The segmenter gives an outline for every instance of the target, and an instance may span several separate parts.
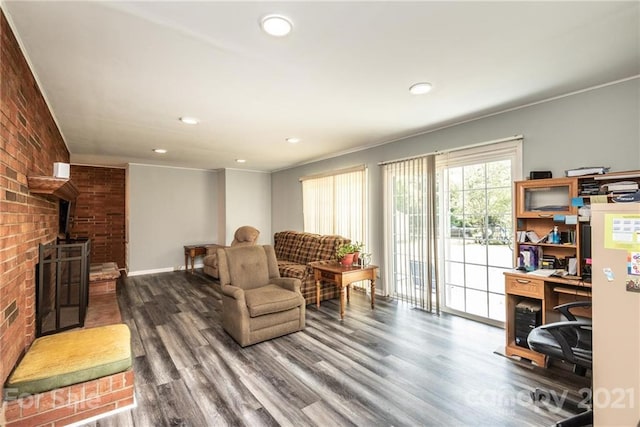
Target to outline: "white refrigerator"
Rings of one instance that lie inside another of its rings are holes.
[[[640,203],[608,203],[604,204],[593,204],[591,222],[592,252],[593,380],[593,390],[594,426],[640,426]]]

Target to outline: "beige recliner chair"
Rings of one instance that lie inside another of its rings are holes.
[[[256,245],[260,232],[260,231],[251,226],[242,226],[237,229],[234,234],[234,239],[232,242],[230,247]],[[217,279],[219,278],[218,257],[217,250],[221,248],[227,248],[228,246],[214,244],[207,246],[207,253],[203,260],[204,267],[203,272]]]
[[[305,301],[300,291],[301,281],[296,278],[282,278],[279,273],[274,248],[270,245],[249,246],[218,249],[218,260],[222,293],[222,322],[224,330],[231,335],[242,347],[305,329]]]

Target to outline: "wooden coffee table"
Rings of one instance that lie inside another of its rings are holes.
[[[374,309],[375,303],[375,281],[379,267],[374,265],[370,265],[366,267],[355,266],[351,267],[345,267],[336,262],[331,264],[311,263],[313,270],[316,283],[316,297],[317,307],[320,307],[320,293],[322,281],[329,282],[338,287],[340,295],[340,318],[344,320],[345,306],[345,293],[347,302],[350,300],[350,284],[354,282],[365,280],[369,280],[371,285],[371,308]]]

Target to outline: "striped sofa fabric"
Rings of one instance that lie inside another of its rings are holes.
[[[274,234],[274,244],[279,270],[281,276],[298,278],[302,281],[301,290],[307,305],[316,302],[316,292],[312,269],[309,265],[310,262],[323,261],[328,262],[336,262],[335,255],[337,248],[344,243],[349,243],[350,240],[340,236],[332,235],[322,235],[293,231],[282,231]],[[321,300],[331,299],[339,296],[336,287],[332,285],[327,285],[321,287]]]

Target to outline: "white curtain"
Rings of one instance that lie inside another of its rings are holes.
[[[366,225],[365,205],[366,185],[366,169],[363,165],[355,168],[319,175],[302,178],[304,231],[321,234],[337,234],[355,241],[364,242]]]
[[[390,285],[390,294],[400,300],[406,301],[415,306],[431,311],[435,310],[439,313],[437,246],[435,180],[435,155],[425,156],[383,164],[384,184],[384,200],[385,242],[387,266],[387,281]]]

